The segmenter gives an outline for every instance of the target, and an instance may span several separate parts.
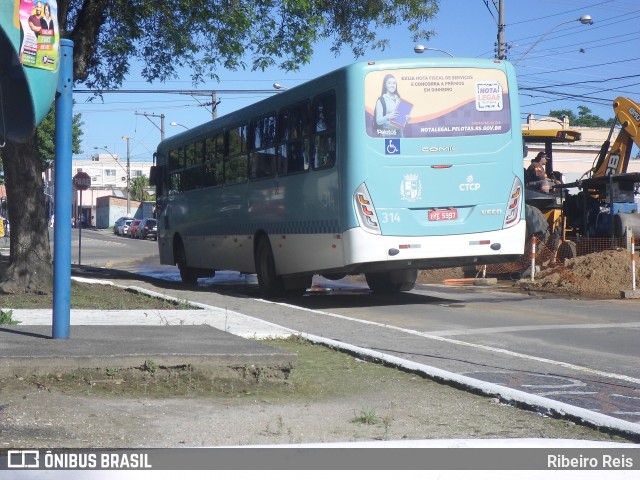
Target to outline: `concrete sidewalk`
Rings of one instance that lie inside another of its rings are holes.
[[[285,338],[293,334],[291,330],[251,317],[205,304],[191,302],[198,310],[72,310],[70,314],[70,339],[52,339],[53,311],[41,309],[17,309],[12,311],[12,318],[20,324],[0,326],[0,374],[11,374],[26,370],[35,373],[50,373],[64,369],[89,368],[125,368],[142,365],[148,359],[167,367],[189,364],[205,369],[240,368],[247,365],[265,368],[285,368],[296,363],[296,356],[251,340],[270,338]],[[142,288],[135,289],[153,296],[176,300],[163,294]],[[99,280],[74,278],[89,283],[112,283]]]
[[[51,327],[29,325],[26,315],[17,314],[17,319],[22,318],[25,324],[0,327],[0,369],[2,375],[55,373],[61,370],[74,370],[80,368],[126,368],[143,366],[147,360],[166,367],[190,365],[206,371],[222,371],[228,368],[243,368],[247,366],[258,368],[281,369],[288,368],[296,363],[296,356],[206,325],[156,326],[142,325],[73,325],[71,339],[51,339]]]

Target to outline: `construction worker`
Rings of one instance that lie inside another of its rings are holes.
[[[557,181],[548,177],[546,173],[546,166],[548,158],[545,152],[539,152],[537,156],[532,160],[530,165],[527,169],[525,175],[525,182],[527,186],[537,189],[545,193],[549,193],[553,184],[559,183]]]

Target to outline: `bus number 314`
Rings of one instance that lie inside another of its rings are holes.
[[[385,212],[381,214],[381,219],[382,223],[399,223],[400,221],[400,217],[399,213],[395,212],[394,212],[389,213]]]

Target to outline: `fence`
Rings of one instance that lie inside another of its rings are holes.
[[[525,253],[519,261],[480,266],[476,268],[484,273],[495,275],[521,273],[531,267],[533,259],[538,267],[551,267],[564,263],[565,260],[579,256],[610,250],[626,249],[630,251],[630,243],[626,237],[614,238],[584,238],[567,241],[560,241],[556,238],[552,237],[545,242],[540,242],[537,238],[534,251],[532,241],[528,241],[525,246]],[[634,239],[635,247],[637,247],[637,239]]]

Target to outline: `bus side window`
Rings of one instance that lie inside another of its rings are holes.
[[[180,172],[171,172],[169,180],[169,194],[177,194],[182,192],[182,176]]]
[[[224,181],[225,185],[243,183],[247,181],[247,166],[248,162],[247,153],[247,134],[248,128],[246,124],[229,130],[227,134],[228,155],[225,162],[224,173]]]
[[[206,187],[221,185],[224,182],[222,169],[224,156],[223,143],[223,134],[218,134],[207,138],[204,144],[204,156],[203,179],[203,186]]]
[[[335,92],[330,92],[314,99],[312,111],[313,117],[313,138],[312,161],[314,169],[330,168],[335,165],[336,157],[336,101]]]
[[[305,103],[282,110],[280,113],[278,125],[279,130],[278,137],[279,146],[278,151],[278,174],[285,175],[309,170],[309,116],[308,103]]]
[[[171,171],[180,169],[182,167],[180,158],[181,156],[181,149],[174,149],[176,150],[171,150],[169,153],[169,158],[168,162],[169,170]]]
[[[251,143],[251,151],[249,159],[249,178],[255,179],[271,177],[275,175],[275,159],[276,155],[275,144],[275,123],[276,125],[275,113],[268,116],[251,121],[252,130]]]
[[[204,140],[199,140],[201,141],[197,141],[194,145],[194,165],[200,165],[204,163]]]
[[[182,187],[184,191],[193,190],[201,188],[204,186],[202,171],[202,167],[192,167],[182,171]]]
[[[195,145],[196,144],[193,143],[186,145],[184,151],[185,158],[184,165],[185,168],[190,168],[196,164],[195,153]]]

